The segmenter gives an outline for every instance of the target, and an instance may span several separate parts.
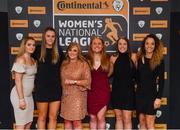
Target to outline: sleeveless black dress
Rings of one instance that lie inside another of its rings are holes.
[[[133,62],[129,56],[128,53],[119,53],[119,55],[115,62],[114,67],[113,77],[112,90],[112,103],[113,109],[129,110],[133,110],[135,105],[134,104],[135,100],[135,96],[134,81],[136,71],[135,66]]]
[[[39,59],[41,51],[41,46],[37,46],[36,49],[35,54],[34,52],[33,56],[38,62],[37,72],[35,80],[35,101],[38,102],[45,102],[60,101],[61,95],[61,90],[60,73],[60,66],[62,62],[64,56],[62,51],[61,50],[59,54],[60,56],[59,61],[55,64],[52,63],[52,59],[51,52],[52,54],[52,49],[46,48],[46,53],[45,62],[39,61]]]
[[[144,59],[144,63],[142,63],[142,59],[139,59],[138,61],[137,74],[137,80],[138,86],[136,92],[136,109],[138,113],[142,113],[150,115],[155,115],[156,113],[156,109],[154,109],[154,102],[156,98],[162,99],[161,98],[163,92],[164,84],[164,62],[163,60],[159,66],[158,66],[153,70],[150,69],[150,64],[149,66],[150,59],[149,59],[145,57]],[[159,77],[158,83],[157,82],[157,77]],[[157,87],[157,83],[159,86],[160,87]]]

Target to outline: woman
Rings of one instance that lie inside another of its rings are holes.
[[[115,113],[116,119],[115,129],[132,129],[132,111],[134,110],[135,94],[134,81],[136,69],[132,57],[129,41],[126,37],[120,37],[117,41],[117,51],[118,53],[114,55],[112,55],[110,59],[111,73],[113,72],[112,94],[112,105]]]
[[[77,129],[81,129],[83,128],[81,122],[81,120],[85,118],[85,116],[87,113],[87,90],[90,89],[91,77],[90,69],[88,64],[85,60],[81,53],[80,45],[77,43],[70,43],[70,44],[67,49],[67,57],[65,61],[63,62],[61,70],[62,87],[63,89],[62,95],[61,112],[61,116],[64,118],[65,122],[65,129],[73,129],[71,128]]]
[[[13,64],[12,71],[13,76],[15,79],[15,85],[12,89],[10,96],[11,102],[13,106],[16,124],[16,129],[30,129],[32,121],[33,121],[34,102],[33,100],[32,93],[34,86],[34,82],[35,76],[37,69],[35,60],[31,57],[31,55],[35,50],[35,42],[34,38],[30,37],[26,37],[28,38],[23,39],[21,43],[20,47],[15,63]]]
[[[47,114],[49,117],[48,129],[56,129],[58,110],[59,112],[60,102],[61,93],[60,80],[59,69],[62,61],[63,59],[63,54],[62,52],[58,50],[57,41],[57,36],[55,30],[51,27],[47,27],[44,32],[42,39],[42,43],[41,46],[37,46],[37,48],[34,54],[34,58],[37,59],[38,63],[37,74],[36,73],[35,85],[36,83],[35,98],[38,112],[38,116],[37,125],[38,129],[45,129]]]
[[[110,88],[108,80],[109,64],[109,59],[106,54],[105,52],[105,48],[104,41],[99,37],[95,37],[91,40],[90,44],[88,56],[88,60],[91,68],[91,78],[92,76],[91,90],[88,91],[88,112],[90,116],[90,129],[105,129],[105,117],[106,113],[110,98]]]
[[[154,129],[155,119],[156,109],[160,107],[161,103],[161,98],[164,86],[164,72],[163,51],[163,46],[162,44],[157,37],[153,34],[148,34],[144,39],[142,43],[142,45],[138,54],[139,59],[138,60],[138,65],[137,70],[138,75],[137,79],[138,83],[138,87],[136,92],[137,94],[136,107],[138,114],[139,112],[140,129]],[[157,86],[157,82],[158,80],[158,84]]]

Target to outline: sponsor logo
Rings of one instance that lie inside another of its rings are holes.
[[[121,0],[114,0],[113,5],[113,9],[114,7],[115,11],[119,11],[122,10],[122,9],[124,5],[123,1]]]
[[[133,41],[141,41],[149,34],[147,33],[134,33],[133,36]]]
[[[166,130],[167,130],[167,124],[155,124],[155,129]]]
[[[16,13],[19,14],[22,12],[23,8],[20,6],[16,6],[15,9]]]
[[[153,2],[167,2],[169,0],[150,0]]]
[[[28,36],[32,37],[37,41],[42,41],[42,33],[29,33]]]
[[[22,28],[20,27],[24,28],[28,28],[28,20],[10,20],[10,27],[17,27]]]
[[[156,7],[156,9],[155,10],[158,15],[159,15],[163,12],[163,8],[161,7]]]
[[[150,7],[134,7],[133,10],[133,15],[150,15]]]
[[[115,117],[115,114],[113,110],[108,110],[106,114],[106,117]]]
[[[40,20],[34,20],[33,23],[36,28],[38,28],[40,26],[41,22]]]
[[[17,33],[16,35],[16,39],[20,41],[21,40],[23,39],[23,34],[21,33]]]
[[[145,25],[145,21],[143,20],[139,20],[138,22],[138,26],[141,28],[143,28]]]
[[[46,14],[46,7],[28,7],[28,14]]]
[[[161,105],[167,105],[167,97],[163,97],[162,99],[161,97]]]
[[[19,47],[11,47],[11,54],[13,55],[17,55],[19,51]]]
[[[159,38],[160,41],[162,39],[162,35],[163,34],[159,33],[154,34]]]
[[[151,20],[150,23],[150,28],[167,28],[168,26],[168,21],[166,20]]]
[[[161,110],[157,110],[156,112],[156,116],[157,118],[161,117],[162,113],[162,111]]]

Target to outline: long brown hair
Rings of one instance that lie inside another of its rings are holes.
[[[145,38],[144,38],[142,42],[142,46],[140,48],[139,52],[137,54],[138,58],[141,58],[142,59],[145,55],[146,54],[145,49],[145,44],[147,39],[150,38],[154,39],[155,43],[155,46],[152,57],[150,60],[150,66],[151,70],[154,70],[159,64],[160,66],[161,61],[164,57],[163,53],[164,51],[164,47],[162,42],[158,39],[156,35],[152,34],[147,35]]]
[[[55,29],[51,27],[47,27],[44,32],[42,38],[41,51],[39,60],[45,62],[46,52],[46,42],[45,35],[47,31],[53,31],[55,34],[55,40],[52,46],[52,63],[55,64],[58,62],[59,56],[58,48],[57,41],[57,35]]]
[[[86,58],[88,58],[88,62],[92,71],[94,68],[93,69],[94,62],[94,58],[92,48],[92,44],[95,39],[99,39],[101,42],[103,46],[101,53],[100,51],[101,55],[101,65],[102,69],[106,71],[107,73],[109,70],[109,64],[110,66],[109,62],[109,58],[106,53],[105,50],[105,45],[103,39],[97,36],[96,36],[92,38],[90,44],[88,53],[88,57]]]
[[[18,50],[17,58],[21,56],[25,53],[25,46],[28,40],[33,40],[34,41],[36,40],[32,37],[27,36],[27,37],[23,39],[20,45],[19,52]]]

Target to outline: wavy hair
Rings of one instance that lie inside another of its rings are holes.
[[[23,39],[20,45],[19,52],[18,50],[17,58],[21,56],[25,53],[25,46],[28,40],[33,40],[34,41],[36,40],[32,37],[27,36],[27,37]]]
[[[145,49],[145,44],[147,39],[150,38],[154,39],[155,43],[155,46],[152,57],[150,60],[150,66],[151,70],[154,70],[159,64],[160,66],[161,61],[164,57],[163,53],[164,51],[164,47],[162,42],[158,39],[156,35],[152,34],[150,34],[148,35],[144,38],[142,42],[142,47],[141,45],[140,49],[137,54],[137,57],[142,59],[145,55],[146,54]]]

